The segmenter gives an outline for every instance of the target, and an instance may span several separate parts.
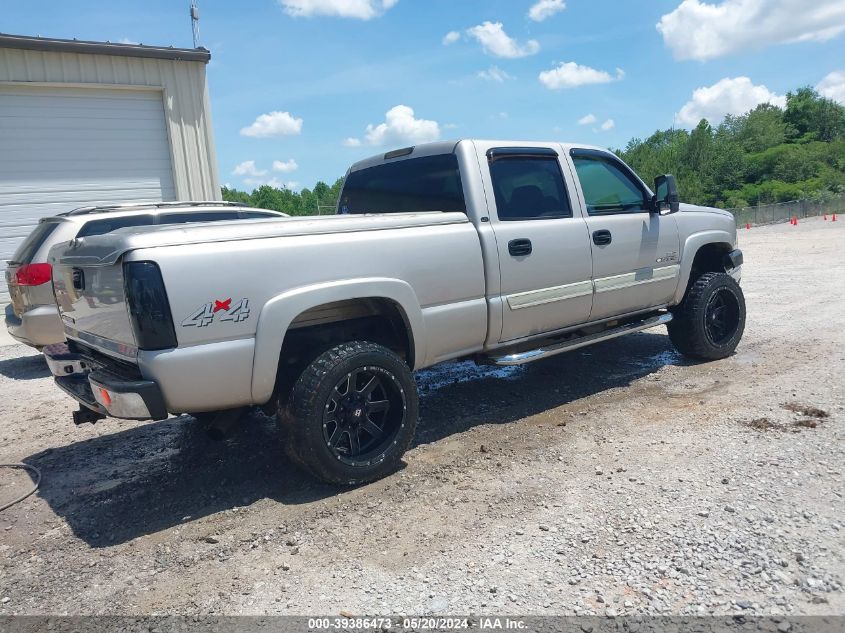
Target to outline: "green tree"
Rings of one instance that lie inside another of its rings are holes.
[[[845,137],[845,108],[832,100],[821,96],[812,87],[804,87],[787,94],[787,105],[783,120],[794,129],[794,134],[798,140],[817,140],[829,142],[839,138]]]
[[[737,139],[742,146],[743,150],[750,153],[759,152],[783,144],[786,140],[789,127],[784,120],[784,111],[779,107],[766,103],[760,105],[740,118],[741,122],[737,130]]]

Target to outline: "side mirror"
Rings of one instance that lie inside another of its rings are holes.
[[[662,175],[655,178],[655,189],[656,193],[653,199],[653,203],[652,208],[654,213],[660,213],[665,209],[670,213],[675,213],[679,211],[679,206],[680,202],[676,180],[673,175]]]

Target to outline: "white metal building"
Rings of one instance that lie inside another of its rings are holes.
[[[207,50],[38,38],[0,34],[0,304],[8,299],[2,267],[40,218],[86,205],[142,201],[195,200],[219,200],[221,196],[212,131],[205,68],[211,56]]]

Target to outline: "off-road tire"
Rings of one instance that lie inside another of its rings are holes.
[[[673,319],[667,326],[670,339],[678,351],[684,355],[697,360],[716,360],[726,358],[734,352],[744,332],[746,317],[746,306],[741,286],[727,273],[708,272],[703,274],[691,283],[682,302],[673,309]],[[723,336],[715,337],[713,333],[713,304],[720,299],[726,303],[724,310],[729,318],[730,323]]]
[[[341,344],[323,353],[308,365],[296,381],[286,405],[279,407],[278,420],[285,440],[287,453],[293,462],[327,484],[358,485],[379,479],[395,471],[413,439],[418,418],[418,396],[413,374],[405,362],[395,353],[385,347],[369,342],[355,341]],[[339,383],[359,370],[377,374],[390,389],[395,389],[396,403],[401,402],[401,420],[398,406],[394,408],[395,429],[390,436],[384,435],[385,446],[376,445],[372,457],[363,456],[360,463],[352,463],[354,458],[339,457],[326,440],[326,418],[329,405],[335,403]]]

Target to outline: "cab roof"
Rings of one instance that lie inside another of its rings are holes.
[[[352,172],[383,164],[389,161],[399,160],[451,153],[455,152],[458,145],[462,143],[470,143],[491,146],[501,145],[503,147],[561,147],[567,152],[572,148],[588,149],[612,153],[607,148],[581,143],[554,141],[491,140],[487,139],[454,139],[427,143],[389,151],[363,159],[353,164],[348,171]]]

